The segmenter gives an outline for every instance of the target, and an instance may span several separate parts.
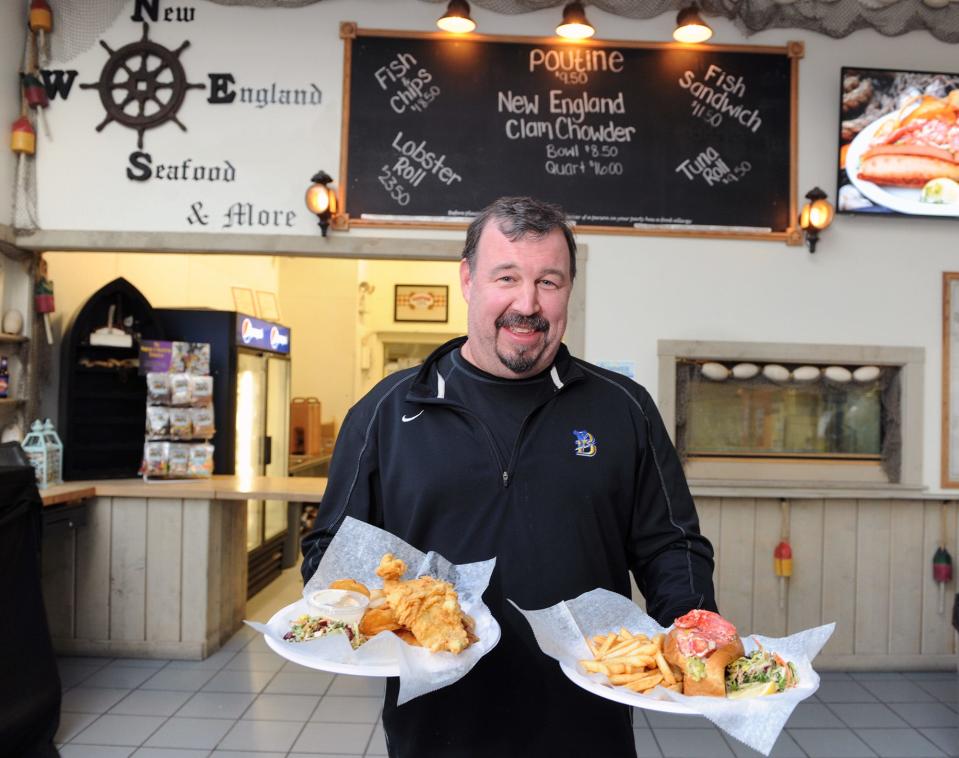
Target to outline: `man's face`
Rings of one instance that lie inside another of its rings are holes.
[[[557,228],[544,237],[528,236],[513,242],[498,229],[495,219],[490,219],[482,231],[475,256],[475,270],[471,272],[465,258],[461,263],[460,275],[462,291],[468,305],[468,338],[463,348],[464,357],[479,368],[493,375],[512,379],[532,376],[548,368],[553,362],[566,327],[568,303],[572,286],[569,267],[569,252],[563,232]]]

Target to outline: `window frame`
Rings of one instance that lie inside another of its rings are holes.
[[[855,461],[792,460],[780,461],[761,458],[721,459],[692,459],[685,462],[686,475],[691,485],[781,483],[791,486],[810,486],[828,488],[889,486],[914,488],[922,485],[923,399],[925,348],[880,346],[718,341],[658,340],[657,347],[659,366],[659,410],[673,439],[676,434],[676,365],[679,358],[699,360],[710,359],[731,363],[746,361],[761,363],[808,363],[818,365],[847,364],[890,366],[900,369],[902,458],[899,482],[890,482],[878,463]]]

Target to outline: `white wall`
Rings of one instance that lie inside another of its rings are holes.
[[[281,320],[292,328],[292,397],[316,397],[321,400],[323,421],[336,421],[337,429],[354,401],[354,383],[357,304],[357,269],[359,264],[356,260],[284,258],[279,263],[279,280]]]
[[[824,235],[816,255],[777,243],[620,236],[583,235],[589,250],[587,285],[586,358],[634,360],[641,381],[656,395],[656,343],[658,339],[715,339],[920,346],[926,349],[923,483],[936,489],[939,479],[941,308],[941,273],[959,268],[956,222],[840,217]],[[865,30],[840,41],[798,30],[776,30],[745,37],[729,22],[711,19],[717,44],[782,44],[791,39],[806,42],[806,56],[800,66],[799,146],[799,193],[817,185],[835,194],[838,120],[839,70],[842,65],[953,71],[957,70],[956,46],[942,43],[923,31],[889,39]],[[340,137],[339,91],[342,72],[342,44],[338,37],[338,22],[349,19],[369,28],[430,30],[443,5],[407,0],[328,0],[302,9],[270,11],[280,20],[288,12],[310,22],[310,78],[322,82],[326,106],[313,129],[301,139],[304,174],[319,166],[338,168]],[[599,37],[633,40],[668,40],[673,23],[672,13],[650,21],[630,21],[588,8]],[[556,25],[559,7],[517,16],[499,15],[474,7],[474,15],[483,33],[545,35]],[[461,238],[454,232],[353,230],[355,236],[422,238]],[[123,130],[121,154],[129,150],[130,134]],[[504,166],[503,193],[510,191],[508,168]],[[189,113],[191,129],[201,116]]]
[[[5,73],[0,79],[0,122],[3,126],[4,149],[0,150],[0,224],[11,225],[12,219],[13,190],[15,182],[16,157],[9,149],[9,128],[13,121],[20,116],[20,94],[18,73],[22,64],[25,34],[25,2],[11,3],[0,11],[0,69]]]

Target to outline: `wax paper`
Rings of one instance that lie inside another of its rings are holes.
[[[707,718],[727,733],[764,755],[768,755],[796,705],[813,694],[819,687],[819,678],[811,663],[832,634],[835,624],[831,623],[782,638],[772,638],[759,635],[742,636],[743,644],[747,654],[759,644],[796,665],[800,684],[780,694],[740,700],[701,696],[691,697],[660,688],[653,690],[649,696],[672,700]],[[625,627],[631,632],[650,636],[667,631],[629,599],[604,589],[595,589],[576,598],[541,610],[525,610],[515,606],[526,618],[542,651],[551,657],[570,666],[597,682],[606,682],[604,675],[590,674],[579,666],[578,661],[593,658],[584,639]]]
[[[304,588],[303,598],[339,579],[352,577],[372,590],[382,587],[382,579],[374,573],[383,555],[389,551],[407,564],[406,580],[426,575],[450,582],[456,589],[461,607],[475,620],[478,641],[457,655],[447,652],[433,653],[420,647],[408,645],[391,632],[379,633],[354,651],[344,634],[331,634],[309,642],[293,643],[282,640],[303,601],[273,624],[247,623],[260,632],[282,641],[284,645],[295,645],[300,654],[306,651],[320,663],[324,660],[359,665],[380,665],[399,662],[400,678],[398,704],[449,685],[466,675],[485,653],[492,649],[499,637],[499,626],[482,600],[495,564],[495,559],[470,564],[454,565],[435,552],[423,553],[390,533],[347,516],[331,542],[316,571]]]

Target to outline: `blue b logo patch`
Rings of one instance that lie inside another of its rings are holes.
[[[575,445],[574,449],[575,455],[582,457],[592,457],[596,455],[597,449],[596,439],[590,432],[583,430],[573,430],[573,434],[575,439]]]

